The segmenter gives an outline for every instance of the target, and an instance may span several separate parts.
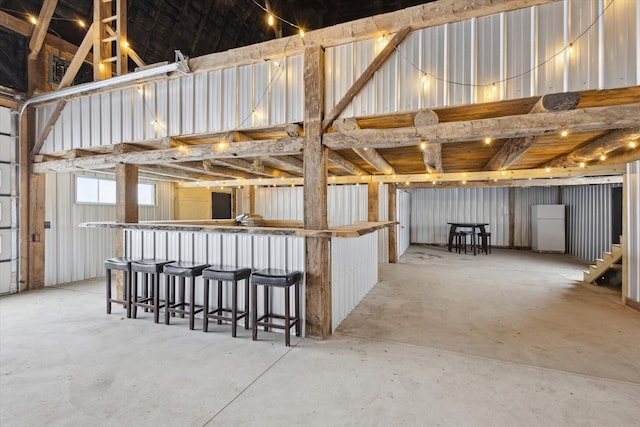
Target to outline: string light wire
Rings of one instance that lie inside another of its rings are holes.
[[[270,14],[272,16],[276,19],[287,24],[292,27],[295,28],[300,31],[303,32],[303,28],[275,14],[271,11],[270,11],[255,0],[252,0],[252,2],[266,13]]]

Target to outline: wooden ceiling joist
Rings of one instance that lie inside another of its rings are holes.
[[[537,140],[537,135],[528,135],[523,137],[509,138],[496,154],[485,166],[485,170],[498,170],[505,169],[514,163],[534,145]],[[535,114],[556,111],[565,111],[575,109],[580,99],[580,92],[566,92],[568,93],[551,94],[542,96],[538,102],[531,109],[530,114]]]
[[[564,129],[570,132],[575,132],[635,127],[640,113],[640,103],[597,107],[555,112],[501,117],[460,122],[446,122],[430,126],[387,129],[366,129],[342,132],[327,133],[323,135],[323,144],[332,149],[337,150],[366,147],[373,148],[388,148],[418,146],[424,140],[435,142],[447,143],[476,141],[481,144],[481,140],[487,136],[497,139],[533,136],[557,132]]]
[[[303,161],[291,156],[273,156],[269,157],[264,157],[262,160],[278,167],[292,170],[294,172],[301,175],[303,174]]]
[[[164,165],[145,165],[138,167],[141,172],[153,173],[161,176],[178,180],[208,181],[212,179],[212,175],[193,171],[188,168],[182,168],[175,164],[168,164]]]
[[[373,148],[363,147],[365,148],[353,148],[353,151],[357,154],[371,166],[378,171],[385,174],[394,174],[395,172],[393,167]],[[333,123],[333,130],[339,132],[347,132],[357,130],[357,131],[361,130],[355,118],[341,118],[335,120]]]
[[[147,164],[152,164],[215,159],[269,156],[275,153],[279,155],[297,155],[302,153],[303,145],[303,138],[296,137],[271,140],[245,141],[221,144],[217,142],[209,144],[194,145],[183,147],[170,148],[120,154],[104,154],[78,159],[53,161],[51,162],[33,163],[33,173],[42,173],[72,171],[80,169],[101,169],[112,168],[116,163]]]
[[[236,159],[226,158],[224,159],[218,159],[212,160],[212,162],[250,173],[260,176],[281,178],[279,177],[289,177],[290,175],[283,171],[266,166],[262,162],[257,159],[252,162],[244,159]]]
[[[340,154],[332,150],[328,150],[328,161],[332,164],[340,167],[347,172],[353,175],[368,175],[368,172],[363,169]]]
[[[411,183],[407,185],[403,183],[397,184],[399,188],[404,189],[425,188],[429,189],[440,188],[472,188],[495,187],[522,187],[520,188],[533,187],[572,186],[585,185],[607,184],[623,183],[623,175],[606,175],[604,176],[572,177],[566,178],[540,178],[534,179],[502,180],[474,181],[463,183],[459,181],[431,182]]]
[[[247,179],[256,178],[255,174],[250,174],[245,172],[233,169],[212,164],[211,160],[203,160],[201,163],[204,170],[209,173],[213,175],[230,178],[241,179]],[[185,162],[188,164],[192,164],[195,162]]]
[[[631,141],[640,140],[640,127],[626,129],[620,129],[609,132],[603,136],[580,146],[571,152],[556,158],[542,165],[542,167],[557,167],[574,166],[595,160],[629,144]]]

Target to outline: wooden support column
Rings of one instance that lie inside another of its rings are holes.
[[[377,222],[379,217],[379,183],[375,182],[368,182],[368,221],[373,222]]]
[[[328,151],[322,144],[322,122],[324,99],[324,53],[320,45],[306,47],[304,55],[305,110],[304,117],[304,132],[305,136],[304,149],[304,229],[322,230],[327,228],[327,171]],[[331,334],[331,279],[329,259],[329,240],[324,238],[306,237],[305,241],[306,249],[306,315],[305,324],[307,336],[324,339]]]
[[[138,193],[137,189],[138,179],[138,168],[135,164],[116,164],[116,223],[137,223],[139,218],[138,215]],[[116,230],[116,257],[125,257],[125,251],[124,230]],[[119,299],[123,299],[123,277],[122,272],[116,272],[117,294]]]
[[[255,187],[251,185],[248,185],[243,188],[242,193],[242,207],[243,213],[255,213]]]
[[[396,184],[390,183],[388,186],[388,221],[397,221],[397,202],[396,191],[397,189]],[[397,225],[388,228],[389,232],[389,263],[397,263]]]

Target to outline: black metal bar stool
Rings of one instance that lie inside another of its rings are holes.
[[[181,318],[186,315],[190,316],[189,323],[190,330],[194,330],[195,315],[203,310],[203,306],[195,304],[195,283],[196,277],[201,276],[204,269],[208,267],[208,264],[202,264],[187,262],[175,262],[164,266],[163,272],[165,275],[165,299],[170,293],[170,282],[171,284],[171,298],[165,304],[165,324],[170,325],[170,315],[180,314]],[[190,278],[190,285],[189,302],[185,301],[185,281],[187,277]],[[175,299],[175,280],[176,276],[180,279],[180,283],[178,300]]]
[[[160,306],[159,289],[160,275],[163,271],[164,266],[174,261],[169,260],[149,259],[142,259],[140,260],[132,261],[131,266],[132,279],[130,282],[129,296],[131,303],[132,317],[137,318],[137,307],[142,307],[146,311],[150,310],[154,312],[154,322],[158,324],[159,318],[159,309],[163,306]],[[142,274],[143,280],[142,295],[138,295],[138,273]],[[151,278],[151,287],[149,288],[148,278]],[[165,303],[166,305],[167,295],[165,295]]]
[[[457,231],[454,233],[455,243],[455,248],[457,253],[461,253],[463,248],[465,255],[467,252],[467,235],[469,234],[463,231]]]
[[[216,319],[220,325],[223,321],[227,321],[231,322],[232,332],[232,337],[236,337],[237,325],[237,321],[244,318],[244,325],[245,329],[249,329],[249,280],[251,273],[251,269],[247,268],[239,268],[228,266],[214,265],[203,270],[202,274],[204,281],[204,308],[203,331],[208,332],[208,319]],[[217,307],[211,310],[209,308],[209,300],[210,280],[217,280]],[[223,281],[232,283],[231,289],[232,295],[230,308],[223,306]],[[244,311],[238,311],[237,290],[238,282],[245,279],[244,300]],[[230,316],[224,314],[230,312]]]
[[[300,293],[299,286],[303,274],[299,271],[288,271],[277,269],[264,269],[253,273],[250,278],[251,284],[251,312],[253,328],[252,335],[253,341],[257,340],[257,332],[258,326],[263,326],[265,331],[274,328],[284,329],[285,333],[285,342],[286,346],[290,346],[290,328],[295,325],[296,329],[296,336],[301,336],[300,299]],[[284,315],[272,313],[269,307],[269,291],[271,287],[277,287],[284,288],[285,298],[285,302]],[[257,288],[260,284],[264,287],[264,314],[258,318],[257,314]],[[293,318],[290,317],[290,287],[294,287],[294,307],[295,314]],[[271,319],[280,319],[284,320],[284,324],[274,323]]]
[[[131,260],[127,258],[112,258],[105,261],[106,277],[106,308],[107,314],[111,314],[111,304],[116,303],[121,304],[126,309],[127,317],[130,318],[131,314],[130,305],[128,296],[129,292],[129,284],[131,280]],[[124,290],[123,288],[124,295],[122,300],[112,297],[111,280],[112,270],[123,271],[124,281]]]
[[[491,253],[491,234],[492,233],[488,232],[481,233],[483,232],[477,234],[480,240],[480,244],[481,250],[485,252],[485,254],[487,254]]]

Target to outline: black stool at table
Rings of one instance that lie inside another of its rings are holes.
[[[491,233],[489,232],[481,232],[477,234],[480,241],[480,246],[482,251],[484,251],[486,255],[487,254],[491,253]]]
[[[214,265],[203,270],[202,274],[204,281],[204,310],[203,331],[208,332],[208,319],[216,319],[220,325],[222,321],[227,321],[231,322],[232,332],[232,337],[236,337],[237,325],[237,321],[244,317],[244,328],[249,330],[249,278],[251,274],[251,269],[247,268],[239,268],[230,266]],[[217,307],[211,310],[209,308],[209,294],[210,280],[217,280]],[[238,281],[245,280],[244,299],[244,310],[238,311],[237,304],[237,293]],[[231,282],[231,291],[232,295],[230,308],[223,306],[223,282]]]
[[[468,233],[463,231],[456,231],[454,234],[455,244],[455,248],[457,253],[461,253],[463,248],[465,255],[467,252],[467,237]]]
[[[106,308],[107,314],[111,314],[111,304],[116,303],[121,304],[126,310],[128,319],[131,315],[130,305],[128,296],[129,292],[129,284],[131,280],[131,260],[127,258],[112,258],[105,261],[106,276]],[[112,270],[123,271],[124,275],[124,299],[122,300],[112,297],[111,280],[111,274]]]
[[[164,266],[174,261],[169,260],[152,259],[142,259],[131,262],[131,267],[132,279],[130,282],[128,297],[131,302],[132,318],[137,318],[137,307],[142,307],[146,311],[150,310],[154,312],[154,322],[158,324],[159,318],[159,309],[164,306],[160,306],[159,289],[160,275],[163,271]],[[138,274],[142,274],[143,280],[142,295],[138,295]],[[151,280],[151,286],[149,289],[149,277]],[[165,305],[166,305],[167,295],[165,295]]]
[[[187,262],[176,262],[165,266],[163,272],[165,275],[165,297],[170,294],[170,281],[171,283],[171,295],[170,302],[165,304],[165,324],[170,325],[170,314],[180,314],[181,317],[189,315],[189,327],[193,331],[195,322],[195,315],[203,310],[203,306],[195,304],[195,285],[196,277],[201,276],[204,269],[208,267],[208,264],[203,264]],[[190,278],[190,289],[189,302],[185,301],[185,282],[186,278]],[[178,301],[174,298],[175,294],[175,280],[176,276],[180,279],[179,283],[180,284]]]
[[[299,285],[302,279],[302,273],[298,271],[288,271],[277,269],[264,269],[253,273],[250,280],[251,284],[251,302],[252,306],[251,311],[253,328],[252,335],[252,340],[257,340],[257,332],[258,326],[263,326],[266,332],[271,328],[285,329],[285,342],[286,346],[290,346],[290,328],[295,325],[296,329],[296,336],[301,336],[300,301],[300,292]],[[285,300],[284,315],[272,313],[269,307],[269,292],[271,287],[277,287],[284,288],[285,294]],[[257,314],[257,286],[264,286],[264,314],[258,318]],[[294,286],[294,310],[295,314],[292,319],[290,315],[290,288]],[[270,319],[280,319],[284,320],[284,325],[270,321]]]

